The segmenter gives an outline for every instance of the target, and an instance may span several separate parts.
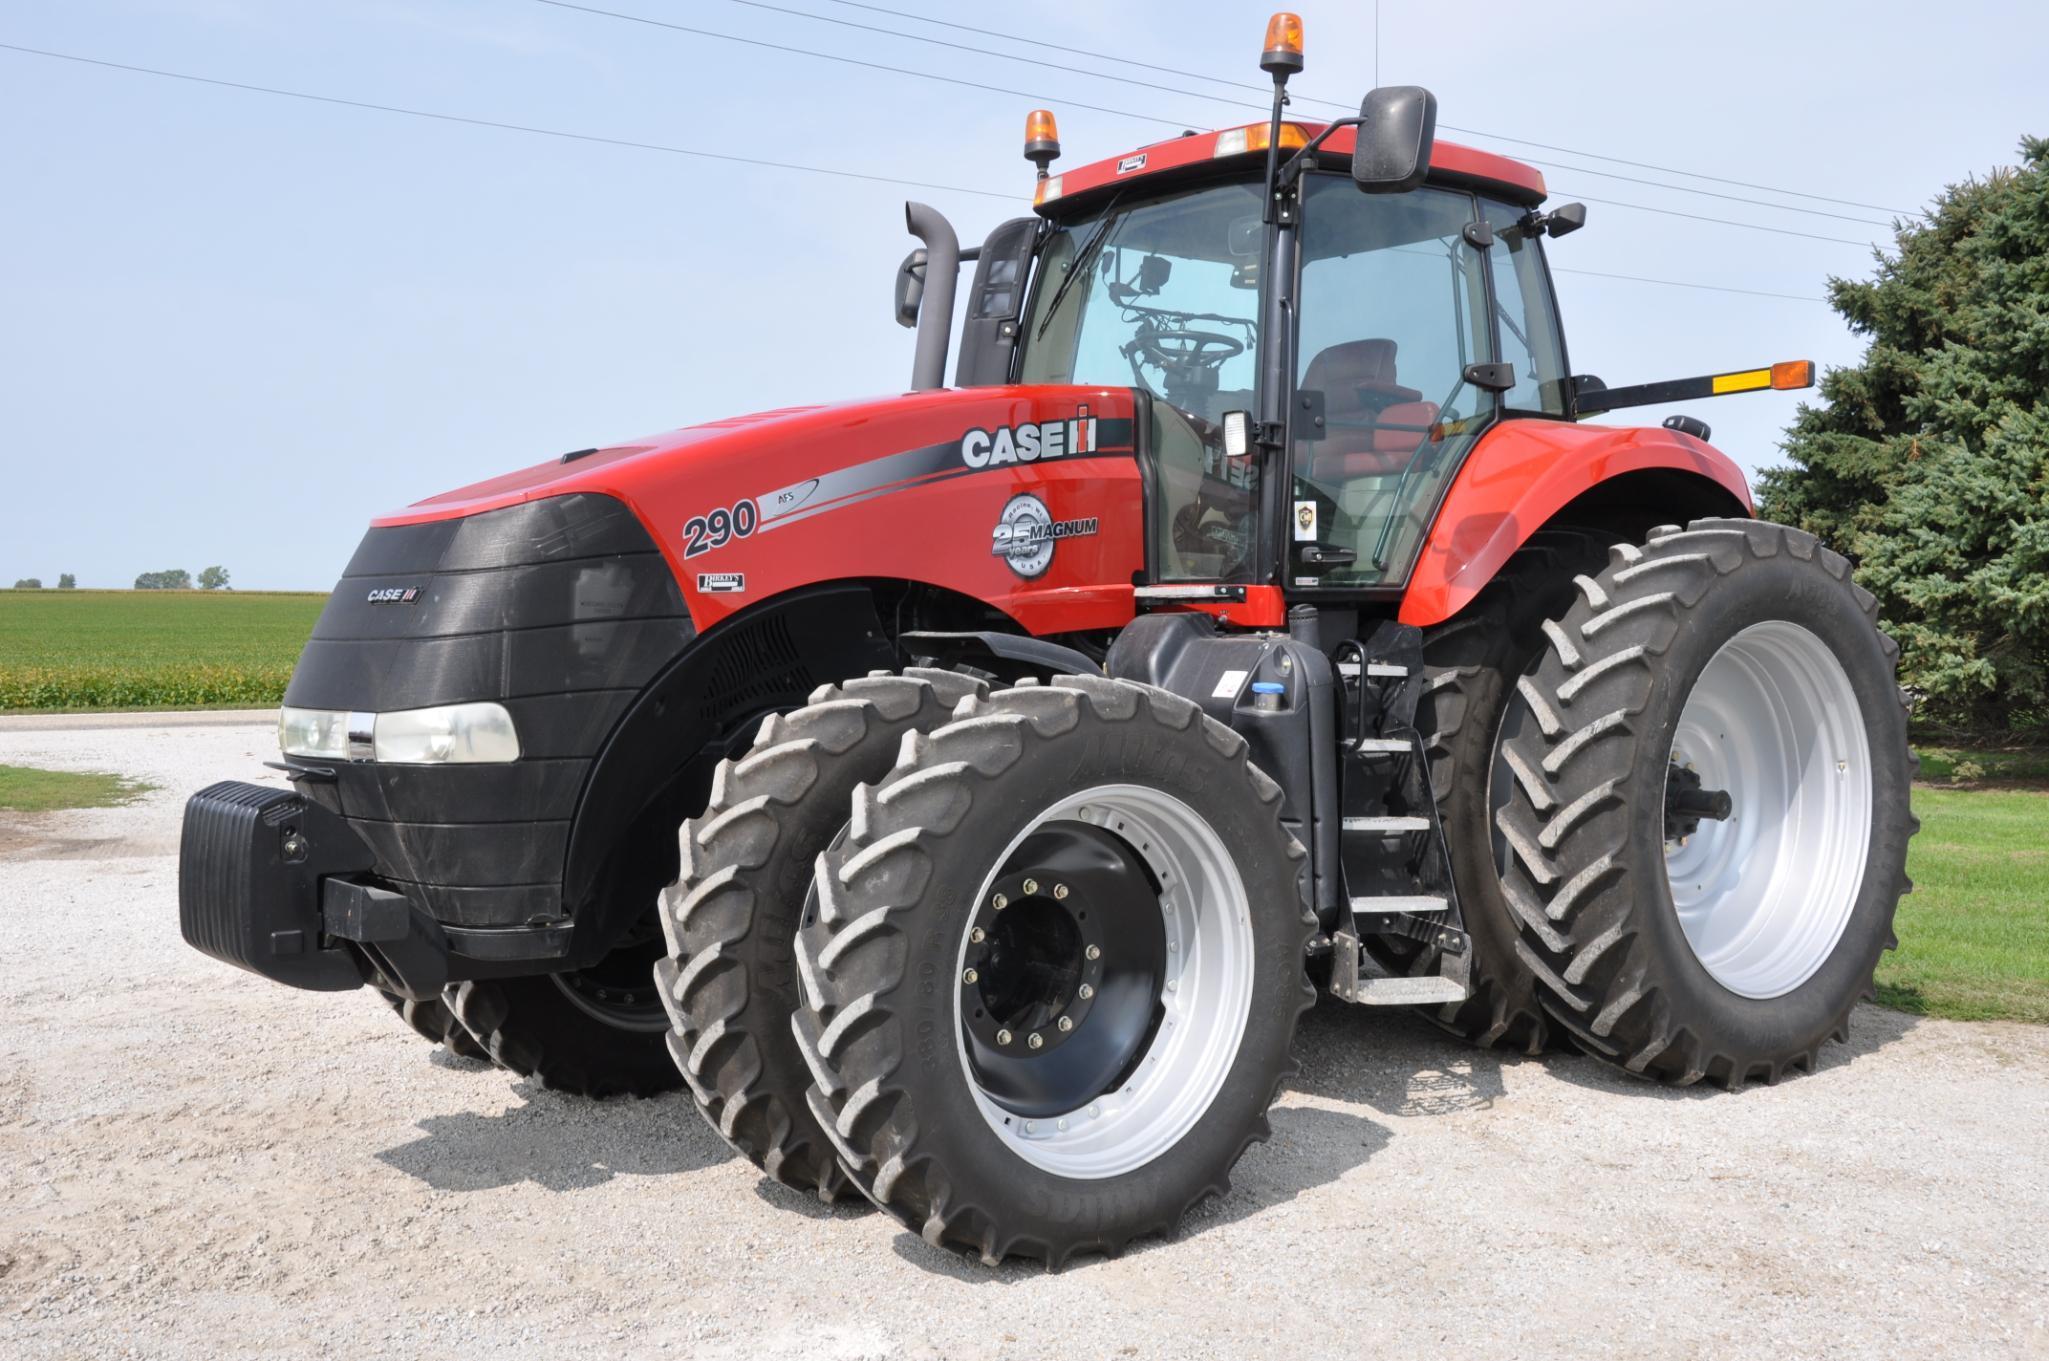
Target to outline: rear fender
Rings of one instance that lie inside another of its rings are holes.
[[[1744,476],[1731,459],[1702,440],[1665,428],[1617,428],[1519,418],[1498,423],[1480,441],[1454,479],[1435,518],[1404,593],[1399,615],[1401,623],[1427,627],[1451,617],[1473,599],[1529,537],[1573,504],[1620,480],[1656,482],[1661,518],[1679,521],[1702,515],[1751,515],[1753,507]],[[1633,475],[1659,472],[1665,477],[1641,480]]]

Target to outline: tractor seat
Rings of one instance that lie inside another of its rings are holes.
[[[1439,414],[1436,404],[1422,400],[1422,392],[1396,382],[1397,342],[1387,338],[1371,338],[1334,344],[1318,352],[1306,369],[1302,388],[1324,393],[1326,428],[1323,438],[1310,444],[1309,475],[1317,481],[1331,483],[1401,471],[1424,440]]]

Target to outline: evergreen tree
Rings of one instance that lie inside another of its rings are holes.
[[[1902,682],[1922,696],[1921,717],[1986,732],[2049,728],[2049,387],[2049,140],[2023,140],[2021,166],[1947,188],[1924,223],[1905,226],[1870,282],[1831,280],[1831,303],[1870,344],[1861,364],[1826,373],[1819,389],[1826,405],[1803,407],[1783,446],[1791,465],[1763,473],[1760,513],[1810,530],[1859,561],[1858,580],[1878,596],[1887,629],[1902,643]]]

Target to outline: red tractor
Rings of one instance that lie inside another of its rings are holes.
[[[1737,1084],[1808,1068],[1868,990],[1905,883],[1910,765],[1894,652],[1844,560],[1801,532],[1755,520],[1742,475],[1691,416],[1633,429],[1584,419],[1626,407],[1811,382],[1804,362],[1623,389],[1569,369],[1544,244],[1584,223],[1527,165],[1434,140],[1435,99],[1420,88],[1375,89],[1355,117],[1320,125],[1285,120],[1285,79],[1301,66],[1300,23],[1279,15],[1266,44],[1276,103],[1266,123],[1180,137],[1049,176],[1059,146],[1050,114],[1028,121],[1036,208],[965,251],[941,215],[914,203],[896,313],[918,332],[910,393],[733,418],[562,457],[411,506],[370,528],[299,661],[280,720],[288,789],[226,782],[191,799],[179,883],[185,937],[207,953],[299,988],[377,988],[423,1033],[555,1087],[598,1096],[686,1087],[723,1137],[776,1180],[832,1197],[853,1188],[934,1243],[1059,1261],[1173,1226],[1265,1131],[1299,1016],[1318,996],[1413,1008],[1478,1044],[1573,1046],[1653,1080]],[[942,381],[960,263],[973,261],[953,386]]]

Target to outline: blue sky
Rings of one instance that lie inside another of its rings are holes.
[[[429,121],[227,90],[0,51],[0,465],[0,578],[75,572],[84,586],[125,586],[142,570],[224,563],[242,588],[327,588],[373,513],[557,453],[762,407],[899,390],[912,345],[888,314],[907,192],[940,206],[971,242],[1018,209],[995,198],[899,187]],[[1057,110],[1070,164],[1197,127],[1249,121],[1254,92],[1121,65],[1129,59],[1255,83],[1266,5],[874,2],[1099,54],[1070,57],[821,0],[777,0],[785,7],[1054,62],[1053,70],[716,0],[593,0],[601,7],[1019,90],[997,94],[627,23],[523,0],[5,0],[0,41],[228,80],[633,140],[1029,195],[1032,170],[1019,156],[1024,112],[1042,102]],[[1379,79],[1434,88],[1444,124],[1864,203],[1916,209],[1946,181],[2012,161],[2020,135],[2048,133],[2038,70],[2049,14],[2038,6],[1821,3],[1761,8],[1603,3],[1476,7],[1382,0]],[[1620,384],[1793,357],[1851,363],[1860,345],[1821,304],[1562,275],[1559,282],[1574,366]],[[1818,297],[1827,275],[1867,273],[1869,248],[1726,227],[1595,202],[1586,231],[1554,245],[1554,265]],[[1298,93],[1351,103],[1375,81],[1372,4],[1302,5],[1310,50]],[[1553,190],[1863,241],[1887,241],[1887,228],[1687,194],[1545,165]],[[1695,404],[1723,447],[1750,469],[1769,464],[1797,399],[1778,394]],[[1676,183],[1883,222],[1888,213],[1680,179]],[[1674,175],[1525,147],[1525,155],[1659,181]],[[1513,152],[1509,143],[1446,131],[1444,137]]]

